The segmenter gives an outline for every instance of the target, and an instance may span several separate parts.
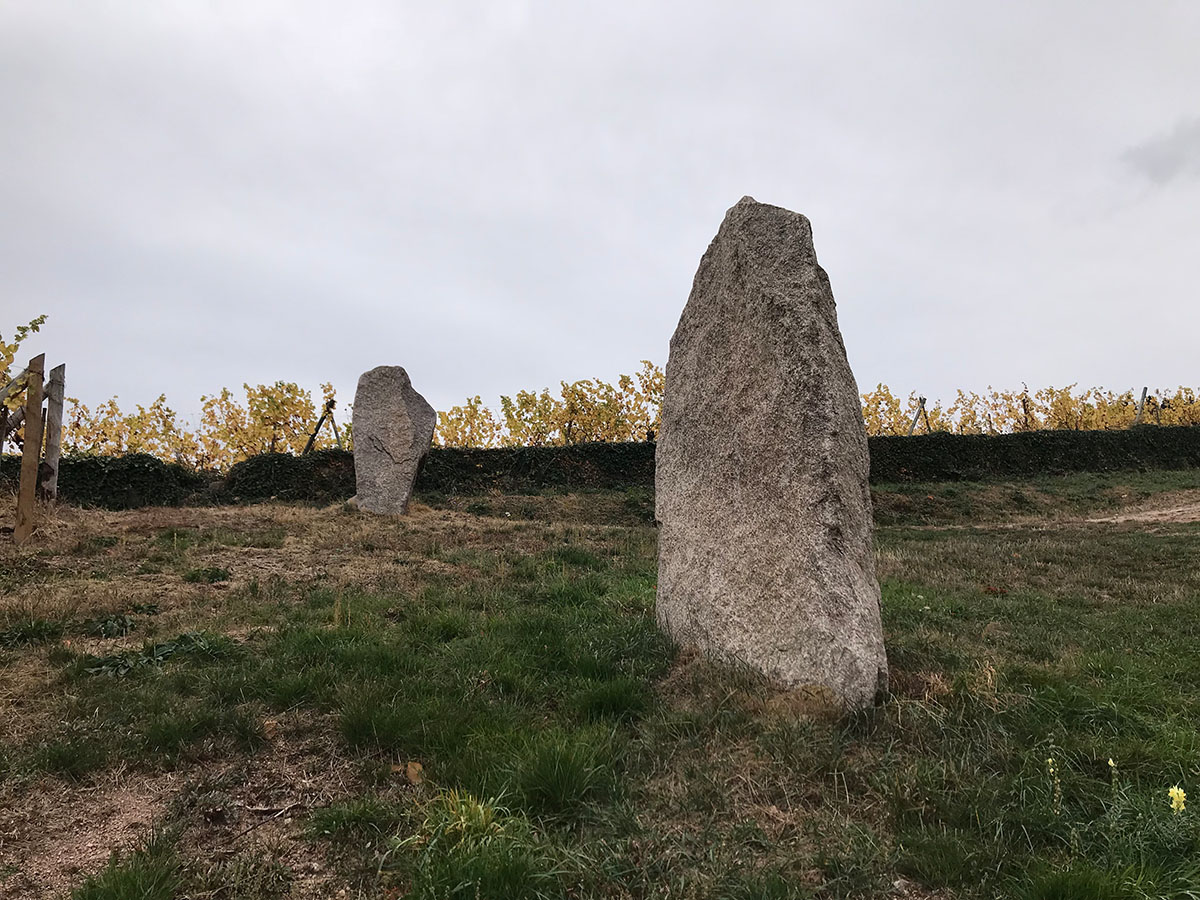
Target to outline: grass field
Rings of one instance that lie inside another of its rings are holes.
[[[740,671],[708,663],[668,645],[654,628],[655,534],[649,493],[424,499],[405,520],[378,519],[344,508],[254,507],[54,512],[28,551],[0,545],[0,895],[9,898],[75,897],[90,900],[311,897],[518,898],[1079,898],[1200,897],[1200,471],[1043,479],[1015,484],[880,486],[874,500],[892,693],[879,708],[853,716],[834,716]],[[1177,786],[1196,799],[1174,811],[1168,791]]]

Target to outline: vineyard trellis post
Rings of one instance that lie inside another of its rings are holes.
[[[59,466],[61,454],[62,427],[65,397],[65,378],[66,364],[61,364],[50,371],[46,391],[47,401],[45,431],[45,450],[44,469],[40,480],[40,489],[47,500],[53,501],[57,499]]]
[[[1135,419],[1132,425],[1136,426],[1141,424],[1143,413],[1148,392],[1148,387],[1144,385],[1141,395],[1141,397],[1137,405]]]
[[[918,406],[907,433],[909,437],[913,435],[921,416],[925,411],[926,397],[918,397],[919,401]],[[925,414],[927,431],[930,430],[928,417],[927,413]]]
[[[26,369],[0,391],[0,447],[9,433],[24,424],[24,430],[15,522],[13,536],[16,543],[21,544],[28,540],[34,530],[38,495],[52,501],[57,499],[58,468],[61,455],[62,429],[65,395],[65,363],[50,371],[49,382],[42,384],[45,373],[45,355],[41,354],[31,359]],[[24,405],[10,416],[4,402],[11,394],[18,394],[21,390],[25,391]],[[45,456],[43,460],[43,438],[45,442]],[[43,398],[47,408],[43,414]]]
[[[301,454],[306,455],[311,451],[320,432],[327,418],[332,428],[338,449],[343,449],[339,432],[333,416],[333,410],[336,404],[333,399],[328,399],[325,404],[323,411]]]
[[[26,393],[24,423],[24,436],[14,535],[14,541],[18,544],[24,543],[33,533],[36,506],[36,492],[40,462],[43,431],[42,424],[42,401],[44,366],[45,358],[43,353],[29,361],[26,373]]]

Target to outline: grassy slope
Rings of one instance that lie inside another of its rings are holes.
[[[114,777],[173,780],[154,808],[160,836],[143,850],[88,867],[75,879],[78,897],[283,896],[550,897],[1182,897],[1199,885],[1200,816],[1169,810],[1168,787],[1194,788],[1200,769],[1200,669],[1194,649],[1200,625],[1200,531],[1195,524],[1095,524],[1080,520],[1123,506],[1200,489],[1200,472],[1066,478],[1020,484],[883,487],[878,490],[880,572],[894,695],[870,714],[835,719],[744,674],[675,654],[653,627],[654,537],[646,494],[450,500],[397,524],[336,509],[155,510],[120,514],[66,512],[34,555],[3,549],[0,618],[0,810],[10,810],[18,853],[0,861],[0,886],[35,897],[21,860],[40,840],[17,812],[32,796],[80,786],[101,793]]]

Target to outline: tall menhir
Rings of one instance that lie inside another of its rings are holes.
[[[809,221],[804,216],[745,197],[729,211],[700,264],[688,301],[671,342],[656,459],[656,515],[661,523],[657,607],[659,624],[672,638],[711,657],[750,666],[789,688],[808,688],[851,709],[867,706],[886,688],[887,671],[874,560],[867,443],[858,390],[845,353],[828,276],[817,263]]]

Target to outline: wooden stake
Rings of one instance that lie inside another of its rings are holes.
[[[40,482],[41,491],[46,500],[53,501],[57,500],[58,472],[61,453],[62,426],[65,394],[65,375],[66,365],[62,364],[52,369],[49,375],[47,387],[47,413],[45,427],[45,465]]]
[[[1142,419],[1145,403],[1148,391],[1148,387],[1143,387],[1141,398],[1138,403],[1135,419],[1133,425],[1136,426],[1140,424]]]
[[[26,390],[25,417],[25,427],[14,539],[15,543],[22,544],[30,537],[33,531],[36,507],[36,491],[41,454],[42,434],[42,394],[45,356],[41,354],[30,361],[28,368],[29,378]]]
[[[336,444],[339,450],[344,450],[340,436],[339,431],[333,416],[332,409],[330,412],[330,422],[335,438]]]
[[[922,413],[924,412],[926,400],[926,397],[919,397],[919,402],[918,407],[908,431],[908,436],[912,436],[918,423]],[[926,418],[927,429],[928,427],[928,419]]]
[[[317,437],[320,432],[320,426],[325,425],[325,416],[329,416],[329,403],[326,403],[324,412],[320,415],[320,419],[317,420],[317,426],[308,437],[308,443],[304,445],[304,450],[299,451],[301,456],[306,456],[312,452],[312,445],[317,443]]]

